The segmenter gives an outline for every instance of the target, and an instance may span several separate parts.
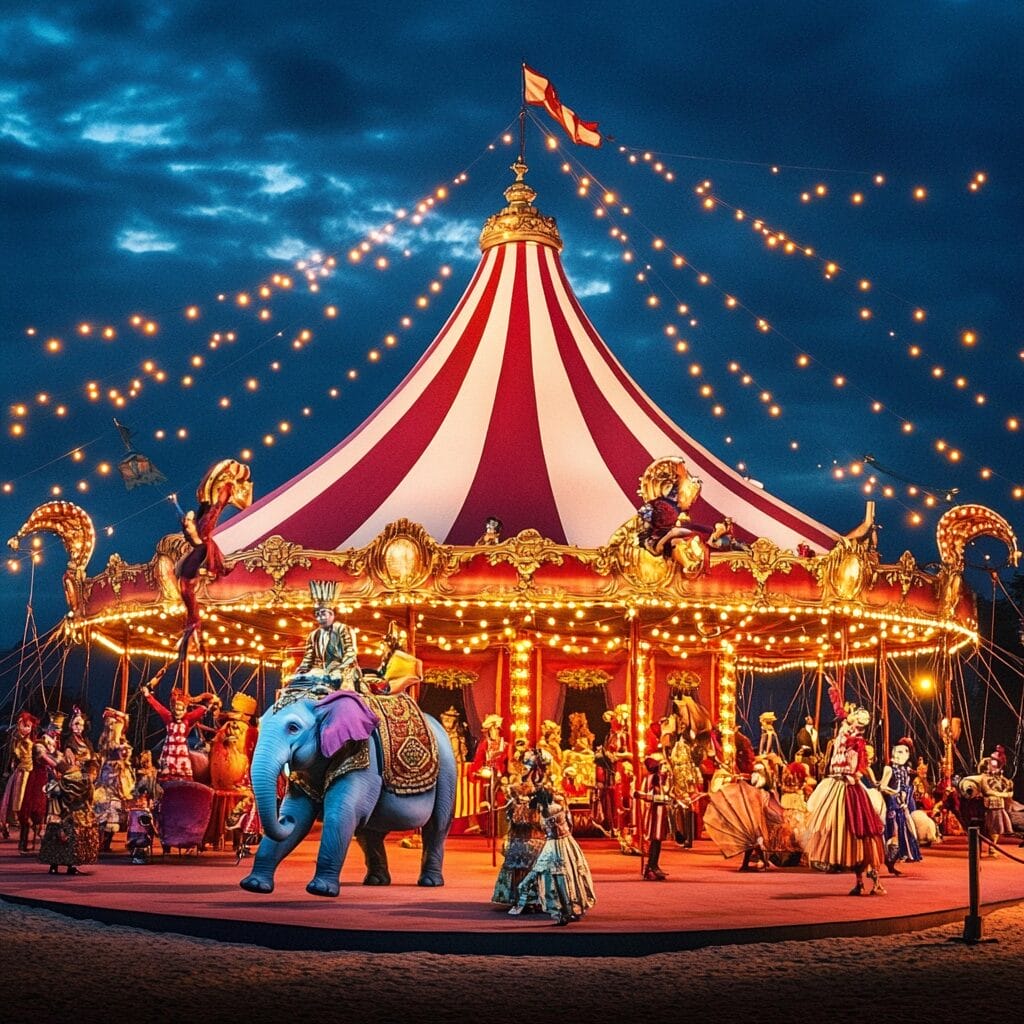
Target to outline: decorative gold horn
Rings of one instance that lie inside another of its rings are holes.
[[[1009,552],[1009,564],[1017,566],[1021,553],[1017,547],[1017,541],[1011,525],[1000,515],[987,507],[976,504],[966,504],[950,509],[940,519],[936,528],[936,541],[941,561],[956,572],[962,571],[964,564],[964,550],[969,542],[981,536],[990,536],[1005,543]]]
[[[36,532],[50,532],[60,537],[68,556],[68,564],[64,576],[65,594],[70,609],[74,610],[78,605],[81,594],[80,587],[85,578],[85,571],[96,544],[96,532],[91,518],[81,507],[67,501],[51,501],[37,507],[15,535],[8,540],[8,546],[16,552],[22,539]]]

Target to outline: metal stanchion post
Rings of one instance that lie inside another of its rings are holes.
[[[969,914],[965,919],[962,937],[954,937],[949,941],[962,942],[969,945],[993,942],[998,940],[983,938],[983,920],[980,914],[980,874],[981,832],[979,827],[973,826],[968,829]]]
[[[982,920],[980,912],[980,830],[977,826],[969,828],[968,841],[969,899],[969,915],[965,918],[963,938],[964,942],[972,944],[980,941],[982,937]]]

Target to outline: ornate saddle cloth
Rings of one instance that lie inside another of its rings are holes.
[[[410,795],[424,792],[436,785],[439,769],[439,757],[436,739],[430,730],[419,706],[405,693],[391,696],[362,695],[380,720],[378,731],[383,757],[383,781],[386,789],[399,795]]]

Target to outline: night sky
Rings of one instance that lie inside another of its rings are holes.
[[[142,562],[178,521],[164,495],[177,490],[186,509],[206,467],[249,448],[257,493],[265,494],[343,439],[391,391],[431,341],[471,277],[481,222],[500,207],[517,149],[501,140],[519,114],[521,60],[552,78],[563,101],[614,139],[597,150],[576,147],[536,108],[527,122],[527,160],[541,210],[559,220],[567,272],[597,329],[643,388],[690,434],[781,497],[842,532],[861,521],[869,469],[852,476],[848,468],[867,453],[894,475],[876,475],[884,558],[894,561],[908,545],[922,563],[935,558],[933,529],[947,489],[1000,510],[1021,532],[1022,436],[1009,421],[1024,412],[1023,256],[1021,195],[1024,10],[1018,0],[975,2],[644,4],[628,13],[620,4],[388,4],[8,3],[0,17],[0,326],[3,342],[0,539],[7,539],[55,487],[93,515],[101,536],[89,573],[100,572],[112,552]],[[118,415],[169,481],[127,492],[113,468],[124,453],[112,416]],[[0,644],[20,638],[31,572],[25,558],[0,573]],[[62,615],[60,545],[46,539],[33,598],[42,629]],[[297,260],[325,269],[312,293]],[[706,211],[695,188],[707,179],[717,205]],[[392,224],[356,263],[348,254]],[[775,234],[774,246],[752,227],[760,219]],[[417,225],[417,202],[435,197]],[[785,253],[789,239],[814,254]]]

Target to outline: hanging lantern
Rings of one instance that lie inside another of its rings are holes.
[[[130,430],[115,418],[114,423],[128,452],[127,456],[117,463],[117,467],[127,489],[130,490],[141,485],[162,483],[167,480],[164,474],[157,469],[148,456],[135,450],[132,444]]]

